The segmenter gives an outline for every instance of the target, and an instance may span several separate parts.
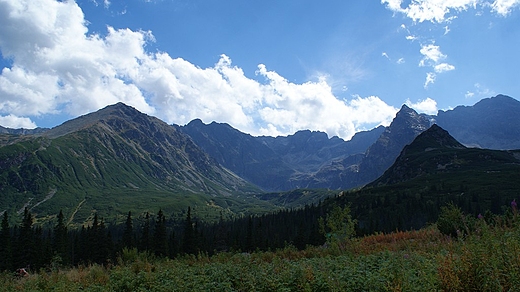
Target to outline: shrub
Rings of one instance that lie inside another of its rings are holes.
[[[445,235],[448,235],[452,237],[461,237],[470,233],[468,225],[469,218],[463,214],[460,208],[452,204],[448,204],[450,205],[441,207],[441,211],[437,223],[437,227],[440,232]]]
[[[352,238],[355,234],[355,227],[358,221],[354,219],[353,220],[350,211],[350,206],[346,206],[342,208],[338,206],[334,206],[331,212],[326,215],[326,219],[324,222],[323,218],[320,218],[319,223],[321,232],[325,235],[327,244],[336,247],[344,247],[343,244],[348,240]]]

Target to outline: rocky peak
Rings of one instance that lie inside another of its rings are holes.
[[[410,143],[422,132],[430,127],[431,119],[428,115],[423,114],[419,114],[414,110],[404,104],[390,125],[385,130],[374,144],[368,150],[363,160],[360,165],[360,175],[357,185],[362,185],[372,181],[381,175],[387,168],[391,166],[399,155],[404,146]]]
[[[418,148],[424,151],[435,149],[449,148],[454,149],[462,149],[467,148],[460,143],[454,138],[445,130],[436,124],[433,124],[429,129],[419,134],[411,144],[405,147],[405,149]]]

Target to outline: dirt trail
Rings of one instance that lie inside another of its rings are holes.
[[[85,199],[81,201],[78,205],[74,211],[71,215],[67,223],[68,226],[72,221],[75,215],[79,210],[80,209],[82,204],[87,200]]]

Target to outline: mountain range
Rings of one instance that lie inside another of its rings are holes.
[[[445,129],[465,146],[495,149],[520,149],[520,102],[508,96],[500,95],[495,97],[484,99],[472,106],[460,106],[448,111],[439,111],[437,116],[419,114],[404,104],[388,127],[379,127],[369,131],[356,133],[349,142],[336,137],[328,138],[324,132],[301,131],[286,137],[256,137],[240,132],[226,124],[213,123],[205,125],[199,119],[179,128],[190,136],[194,142],[222,165],[266,191],[285,191],[298,188],[307,188],[348,189],[362,186],[378,178],[395,160],[404,146],[412,142],[415,137],[435,123]]]
[[[474,149],[466,147],[481,147],[500,150],[520,148],[520,102],[510,97],[500,95],[477,102],[474,106],[460,107],[440,112],[435,116],[419,114],[404,104],[389,126],[357,133],[348,141],[335,137],[330,138],[323,132],[303,131],[284,137],[256,137],[240,132],[227,124],[217,123],[205,124],[199,120],[194,120],[185,126],[169,125],[158,119],[144,114],[129,106],[119,103],[66,122],[52,129],[20,130],[0,128],[0,211],[21,213],[25,207],[38,214],[41,219],[63,210],[70,222],[87,222],[96,212],[106,219],[121,222],[128,210],[136,213],[155,212],[159,209],[182,217],[188,206],[192,206],[201,217],[272,211],[283,206],[280,199],[269,200],[265,193],[304,189],[329,189],[333,191],[395,183],[416,177],[420,171],[407,165],[398,159],[404,149],[429,128],[434,133],[444,129],[451,134],[453,141],[446,138],[444,144],[456,149]],[[287,192],[295,203],[302,204],[322,199],[322,191]],[[449,168],[454,164],[440,159],[439,166]],[[438,139],[430,139],[434,146],[428,146],[434,150]],[[394,168],[392,176],[384,172]]]
[[[25,136],[18,141],[0,148],[0,191],[2,195],[0,209],[20,213],[27,207],[34,212],[40,213],[57,214],[61,208],[71,221],[87,221],[94,211],[106,216],[114,213],[122,215],[132,210],[140,212],[151,211],[155,212],[161,208],[169,212],[185,210],[190,205],[198,205],[204,215],[204,209],[218,209],[214,212],[239,212],[244,196],[260,192],[259,188],[247,182],[219,164],[196,145],[190,138],[173,127],[156,118],[144,114],[129,106],[119,103],[96,112],[68,121],[57,127],[31,136]],[[252,197],[247,200],[249,204],[256,201]]]

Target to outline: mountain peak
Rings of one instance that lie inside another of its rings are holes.
[[[454,149],[462,149],[467,148],[459,142],[454,138],[445,130],[436,124],[433,124],[431,127],[417,136],[412,143],[404,148],[404,151],[416,150],[423,151],[427,151],[435,149],[449,148]]]
[[[56,138],[62,136],[87,128],[100,122],[115,117],[124,119],[132,122],[138,115],[147,116],[146,114],[140,112],[135,108],[120,102],[107,106],[97,111],[83,115],[71,120],[67,121],[60,125],[42,134],[50,138]]]
[[[453,158],[453,151],[458,151],[468,149],[451,136],[448,132],[434,123],[430,128],[418,135],[410,144],[405,146],[393,164],[385,171],[385,173],[367,186],[374,186],[386,184],[393,184],[411,179],[429,172],[434,172],[440,169],[444,169],[445,165],[451,165]],[[435,157],[433,160],[427,157]]]

